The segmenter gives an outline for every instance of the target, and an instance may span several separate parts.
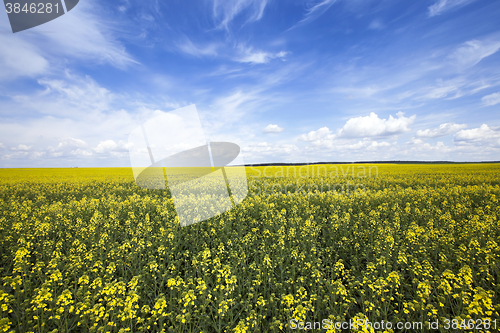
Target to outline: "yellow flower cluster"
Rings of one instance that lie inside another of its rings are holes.
[[[303,322],[365,320],[372,322],[428,322],[447,319],[468,322],[479,319],[500,322],[500,164],[426,165],[355,164],[247,168],[249,193],[242,203],[225,213],[187,227],[180,227],[173,200],[169,191],[147,190],[136,186],[130,169],[22,169],[0,170],[0,236],[2,269],[0,275],[0,332],[290,332],[290,321]],[[208,189],[200,189],[202,200],[213,200]],[[373,328],[363,327],[360,332],[376,332]],[[196,214],[207,214],[199,209]]]

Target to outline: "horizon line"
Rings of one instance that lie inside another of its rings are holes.
[[[427,161],[395,160],[388,161],[365,161],[343,162],[292,162],[288,163],[284,162],[269,162],[240,165],[228,165],[225,167],[239,167],[243,166],[247,167],[264,166],[298,166],[309,165],[332,164],[370,164],[368,163],[377,164],[491,164],[500,163],[500,161],[436,161]],[[83,168],[87,169],[94,168],[133,168],[130,166],[66,166],[62,167],[56,166],[44,166],[40,167],[0,167],[0,169],[74,169]]]

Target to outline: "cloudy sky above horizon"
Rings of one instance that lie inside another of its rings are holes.
[[[496,0],[434,0],[412,1],[382,0],[201,0],[189,5],[180,0],[148,1],[121,0],[110,2],[81,0],[73,10],[57,19],[37,27],[13,34],[5,10],[0,16],[0,167],[130,166],[128,136],[140,124],[162,113],[196,104],[207,140],[239,143],[245,163],[282,162],[405,160],[500,161],[500,2]]]

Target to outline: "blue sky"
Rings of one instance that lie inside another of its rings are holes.
[[[280,162],[412,160],[500,161],[500,2],[495,0],[433,0],[411,1],[381,0],[236,0],[230,1],[208,0],[189,2],[179,0],[98,2],[93,0],[81,0],[73,10],[55,20],[28,30],[12,34],[6,12],[0,13],[0,167],[130,166],[128,136],[133,129],[154,116],[192,104],[196,104],[207,140],[239,143],[245,163]]]

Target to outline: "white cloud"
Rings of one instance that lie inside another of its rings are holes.
[[[448,80],[437,79],[435,84],[409,91],[406,92],[400,95],[402,99],[410,97],[417,101],[426,101],[436,99],[442,99],[451,100],[475,94],[498,83],[487,80],[473,80],[464,76],[461,76]]]
[[[59,144],[55,147],[49,146],[46,151],[50,156],[57,157],[65,156],[70,155],[83,155],[87,156],[93,154],[88,148],[87,150],[88,144],[83,140],[70,137],[65,137],[60,140]],[[83,150],[91,154],[82,154]]]
[[[230,22],[241,13],[244,12],[248,15],[246,23],[254,22],[261,19],[268,1],[266,0],[234,0],[230,1],[222,0],[213,0],[213,14],[217,27],[227,29]]]
[[[29,151],[32,147],[33,146],[29,146],[22,144],[20,144],[16,147],[12,147],[11,150],[16,151]]]
[[[367,147],[367,149],[371,150],[380,147],[387,147],[391,146],[391,143],[384,141],[380,142],[376,141],[371,141],[371,142]]]
[[[97,15],[99,2],[91,0],[82,1],[70,12],[40,26],[29,29],[33,33],[0,34],[0,45],[9,45],[9,47],[0,47],[0,80],[11,80],[18,77],[26,76],[31,77],[48,73],[61,68],[63,64],[75,59],[100,63],[105,63],[120,68],[126,68],[131,64],[136,63],[117,39],[117,23],[111,23],[104,17]],[[7,15],[4,20],[0,20],[0,30],[9,30]]]
[[[337,87],[333,89],[332,88],[332,92],[337,93],[348,95],[349,100],[350,99],[357,98],[367,98],[379,93],[385,90],[386,89],[381,87],[375,86],[368,86],[364,87],[362,86],[359,86],[355,87]]]
[[[477,128],[459,131],[455,136],[456,141],[471,141],[475,140],[480,139],[486,136],[491,136],[492,131],[491,130],[487,124],[484,124]]]
[[[412,138],[411,138],[409,142],[406,143],[411,144],[416,144],[414,145],[424,144],[424,141],[421,139],[419,139],[414,137]]]
[[[283,51],[276,53],[271,53],[263,51],[257,51],[250,47],[242,46],[244,45],[238,45],[239,56],[235,60],[243,63],[262,64],[267,63],[271,60],[277,58],[284,58],[288,53]]]
[[[420,139],[413,138],[404,146],[399,146],[400,153],[405,159],[412,160],[418,160],[422,159],[427,160],[457,160],[457,156],[449,155],[449,154],[460,150],[455,147],[446,146],[443,142],[439,141],[435,145],[425,142]]]
[[[352,138],[348,139],[335,138],[330,135],[323,135],[311,142],[311,146],[306,147],[305,151],[312,152],[333,152],[336,154],[351,154],[357,152],[358,156],[356,159],[363,159],[365,155],[359,155],[359,152],[371,152],[380,151],[378,152],[386,151],[396,145],[396,142],[379,141],[373,140],[370,138],[364,138],[361,140]]]
[[[323,127],[317,130],[302,135],[298,137],[299,141],[311,142],[311,146],[307,149],[326,149],[327,151],[345,154],[350,154],[354,151],[360,150],[386,153],[396,145],[396,142],[378,141],[371,139],[375,137],[389,136],[404,133],[410,131],[409,127],[417,116],[407,117],[401,112],[397,113],[398,119],[389,115],[389,119],[380,119],[377,114],[372,112],[369,116],[352,118],[347,121],[345,125],[334,134],[328,127]],[[363,138],[361,141],[356,138]]]
[[[0,80],[12,80],[19,77],[25,76],[32,77],[46,72],[49,68],[49,62],[44,57],[40,55],[38,49],[31,44],[25,41],[17,34],[8,35],[6,34],[0,34],[0,45],[8,45],[8,47],[0,47]]]
[[[12,153],[0,156],[4,160],[14,161],[18,160],[24,167],[27,158],[40,160],[46,166],[48,161],[52,165],[57,165],[62,163],[63,166],[67,166],[67,163],[79,163],[87,164],[96,161],[89,157],[94,156],[101,158],[109,158],[108,162],[123,163],[128,155],[128,145],[122,141],[106,140],[99,142],[96,146],[92,148],[83,140],[70,137],[67,137],[60,140],[59,144],[45,148],[35,148],[32,146],[21,145],[11,148]]]
[[[102,153],[111,151],[115,150],[118,146],[116,142],[112,140],[107,140],[99,142],[99,143],[93,150],[98,153]]]
[[[427,100],[445,98],[453,98],[462,96],[461,88],[466,85],[466,80],[463,78],[457,78],[445,81],[438,79],[436,85],[428,87],[421,89],[422,96],[415,97],[420,100]],[[449,97],[449,94],[456,94]]]
[[[72,155],[79,156],[91,156],[93,155],[92,151],[85,149],[79,149],[81,148],[73,150],[69,153]]]
[[[206,46],[202,47],[196,45],[192,43],[192,41],[186,37],[184,41],[180,43],[178,43],[178,47],[181,52],[197,57],[208,56],[216,56],[217,54],[217,45],[215,44],[210,44]]]
[[[445,124],[441,124],[438,128],[432,129],[419,130],[415,133],[417,137],[430,138],[434,138],[448,135],[456,132],[468,126],[464,124],[447,123],[443,123]]]
[[[10,101],[5,98],[0,101],[0,110],[16,109],[16,114],[7,114],[0,123],[0,141],[8,147],[18,147],[19,143],[32,147],[29,153],[40,152],[32,157],[39,157],[40,166],[97,165],[123,165],[129,162],[124,151],[125,146],[119,140],[125,140],[131,130],[150,117],[158,106],[152,103],[147,96],[132,98],[126,95],[115,95],[88,77],[82,78],[66,73],[66,76],[59,79],[40,79],[39,82],[44,89],[23,95],[11,96]],[[28,155],[16,154],[1,150],[2,154],[9,154],[8,160],[3,166],[23,166]],[[107,151],[105,143],[98,146],[98,143],[112,138],[117,145],[112,151]],[[95,157],[85,158],[92,155]],[[93,146],[97,151],[92,150]]]
[[[230,126],[242,120],[246,116],[262,106],[262,104],[268,100],[265,96],[261,95],[260,90],[246,91],[238,90],[226,96],[219,97],[214,100],[211,108],[200,114],[201,119],[204,126],[205,134],[209,136],[218,132],[223,128]]]
[[[496,92],[498,93],[493,93],[489,95],[484,96],[482,99],[483,104],[486,106],[492,106],[500,103],[500,92]]]
[[[87,148],[88,144],[84,141],[82,140],[69,137],[67,138],[63,138],[57,147],[57,149],[63,149],[68,147],[72,148],[76,147],[77,148]]]
[[[337,0],[322,0],[318,1],[314,0],[309,0],[307,3],[309,7],[306,11],[305,17],[289,29],[290,30],[298,26],[306,24],[316,19],[325,13]]]
[[[96,61],[100,63],[106,63],[119,68],[125,68],[134,63],[136,63],[115,36],[117,31],[117,23],[110,22],[104,17],[97,16],[99,3],[96,1],[81,1],[71,12],[43,25],[42,30],[49,30],[58,32],[43,35],[45,38],[40,38],[36,34],[36,38],[41,39],[36,43],[44,50],[52,50],[51,53],[59,57],[65,55],[84,60]]]
[[[62,139],[56,147],[49,146],[45,151],[41,151],[37,154],[42,157],[46,152],[49,156],[56,157],[67,157],[72,156],[82,158],[91,156],[95,153],[102,156],[122,156],[128,153],[128,144],[125,144],[121,139],[118,143],[113,140],[108,140],[100,141],[94,148],[89,148],[89,145],[84,140],[68,137]]]
[[[461,45],[450,57],[458,66],[463,67],[471,67],[475,65],[485,58],[497,52],[500,48],[500,41],[496,40],[485,41],[475,40],[470,40]]]
[[[300,141],[312,142],[315,141],[327,139],[330,140],[335,138],[335,137],[329,129],[328,127],[323,127],[315,131],[310,131],[310,132],[306,134],[302,134],[298,139]]]
[[[409,117],[404,117],[404,113],[400,112],[397,113],[398,118],[394,118],[391,114],[388,119],[380,119],[376,113],[371,112],[369,116],[352,118],[348,120],[339,132],[339,137],[365,137],[384,136],[400,134],[410,131],[409,126],[414,122],[416,115]]]
[[[475,1],[477,0],[437,0],[437,2],[432,5],[428,8],[429,10],[429,16],[431,17],[439,15],[446,11],[466,5]]]
[[[32,153],[30,157],[36,159],[40,158],[41,157],[46,156],[46,152],[42,152],[36,151]]]
[[[127,153],[129,145],[120,140],[117,144],[114,140],[107,140],[99,142],[99,143],[96,147],[92,148],[93,151],[100,154],[109,153]]]
[[[44,78],[38,80],[39,85],[44,89],[21,95],[8,96],[12,98],[8,103],[0,101],[0,108],[11,108],[13,104],[21,115],[23,112],[54,116],[59,118],[63,117],[84,122],[95,122],[102,121],[102,116],[109,116],[115,102],[125,104],[130,103],[130,99],[124,103],[125,96],[116,96],[106,89],[95,82],[92,78],[88,77],[81,78],[65,72],[66,76],[59,79],[50,79]],[[61,137],[66,137],[71,135],[57,135]],[[41,119],[37,118],[31,121],[38,121]]]
[[[29,153],[25,151],[18,151],[16,152],[11,154],[7,154],[2,156],[2,159],[7,160],[17,159],[24,158],[30,155],[29,154]]]
[[[54,93],[62,97],[69,104],[82,110],[86,110],[101,111],[109,108],[109,103],[111,103],[114,98],[113,94],[105,88],[100,86],[88,76],[84,78],[78,78],[67,74],[68,80],[58,80],[42,79],[38,80],[38,83],[47,89],[42,94],[44,97],[48,95],[49,98],[53,98]]]
[[[316,146],[322,146],[325,148],[329,148],[335,150],[333,151],[338,151],[347,152],[355,150],[375,150],[381,147],[387,147],[391,146],[391,143],[384,141],[380,142],[366,138],[365,139],[356,141],[330,141],[316,142]]]
[[[258,97],[257,92],[246,92],[239,90],[227,96],[218,98],[215,103],[218,107],[218,109],[224,113],[223,115],[219,113],[219,116],[228,116],[234,115],[236,118],[242,115],[243,111],[241,111],[243,105],[250,102],[255,101]]]
[[[375,30],[380,30],[384,29],[384,24],[379,20],[373,20],[368,27],[368,29]]]
[[[462,130],[455,134],[454,142],[460,145],[468,145],[479,146],[483,147],[490,146],[500,147],[500,128],[491,128],[486,124],[479,126],[481,127],[466,130]]]
[[[277,125],[270,124],[263,129],[263,133],[279,133],[285,130]]]
[[[276,157],[278,157],[282,160],[298,160],[295,157],[300,150],[296,145],[290,144],[271,143],[265,142],[257,142],[248,144],[242,147],[242,152],[245,162],[254,161],[261,161],[272,162],[276,161]]]

